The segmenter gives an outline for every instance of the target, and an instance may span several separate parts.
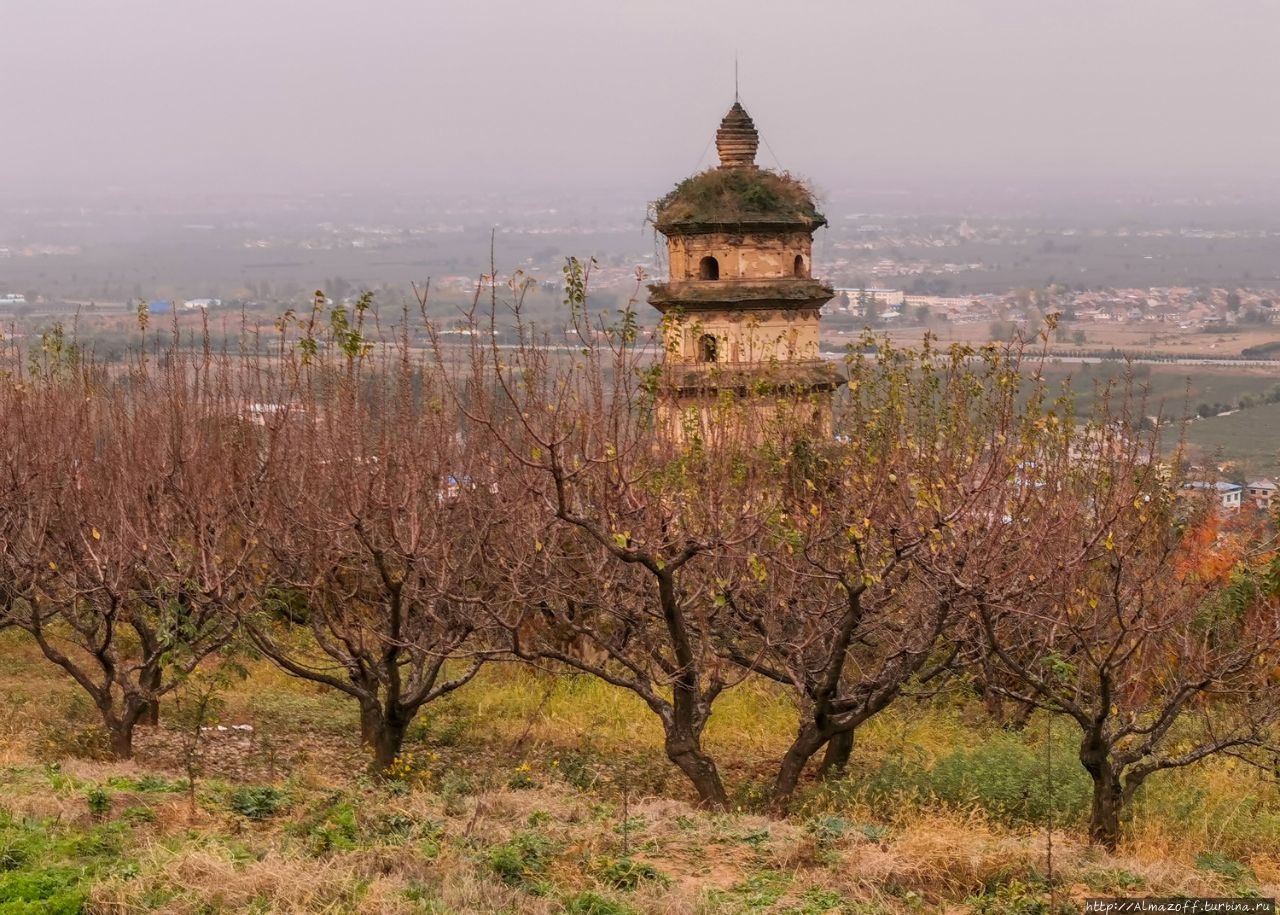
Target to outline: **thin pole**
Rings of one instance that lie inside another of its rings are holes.
[[[1052,713],[1046,713],[1046,739],[1045,743],[1046,771],[1048,786],[1049,801],[1047,811],[1046,836],[1047,841],[1046,850],[1046,866],[1047,878],[1049,885],[1051,909],[1056,906],[1056,888],[1054,880],[1053,863],[1054,796],[1053,791],[1054,785],[1052,765],[1052,733],[1053,717]]]

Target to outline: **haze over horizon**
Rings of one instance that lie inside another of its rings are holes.
[[[1280,29],[1280,4],[1257,0],[1212,4],[1187,0],[973,0],[923,0],[900,4],[818,0],[781,6],[756,0],[603,4],[383,0],[360,6],[328,0],[233,0],[197,5],[158,0],[89,4],[68,0],[0,0],[7,66],[17,85],[0,103],[6,137],[0,194],[205,193],[613,191],[653,198],[681,177],[712,164],[714,127],[733,98],[734,56],[740,59],[742,99],[762,132],[761,164],[800,173],[828,192],[1008,188],[1067,199],[1094,192],[1219,194],[1271,199],[1280,189],[1280,125],[1270,116],[1280,63],[1271,46]]]

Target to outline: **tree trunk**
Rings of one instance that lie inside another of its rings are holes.
[[[658,572],[657,581],[661,607],[669,636],[671,649],[682,670],[672,685],[672,697],[669,716],[660,710],[664,723],[665,747],[668,758],[682,770],[694,785],[702,805],[714,810],[727,810],[730,805],[714,760],[702,750],[700,743],[702,733],[710,714],[710,699],[703,693],[698,662],[675,588],[673,572],[670,568]]]
[[[998,725],[1003,726],[1005,722],[1005,716],[1003,699],[999,692],[984,683],[979,687],[984,707],[988,716]]]
[[[133,724],[120,721],[108,727],[109,740],[112,755],[115,760],[126,760],[131,759],[133,754],[132,741]]]
[[[375,700],[366,701],[362,700],[360,706],[361,741],[362,745],[372,747],[376,745],[378,735],[382,729],[383,719],[382,711],[379,703]]]
[[[112,757],[118,760],[127,760],[133,757],[132,739],[135,726],[147,709],[147,704],[142,703],[135,705],[127,705],[117,714],[112,708],[99,706],[107,733]]]
[[[1119,776],[1109,761],[1105,746],[1093,741],[1087,741],[1080,751],[1081,762],[1093,780],[1093,790],[1089,824],[1089,834],[1091,842],[1101,845],[1109,851],[1115,852],[1120,840],[1120,815],[1123,807],[1122,786]]]
[[[1035,709],[1034,703],[1024,701],[1016,704],[1015,710],[1013,714],[1003,725],[1004,729],[1013,732],[1021,732],[1025,727]]]
[[[1090,816],[1089,831],[1091,841],[1101,845],[1109,851],[1115,852],[1120,840],[1120,816],[1122,805],[1118,781],[1113,775],[1108,777],[1095,778]]]
[[[725,811],[729,809],[729,803],[724,787],[713,759],[701,750],[694,738],[676,739],[667,739],[666,750],[669,759],[678,766],[689,779],[697,791],[701,805],[716,811]]]
[[[830,735],[821,731],[815,725],[809,724],[802,726],[796,738],[785,754],[777,772],[770,799],[770,807],[776,813],[784,813],[795,791],[804,769],[808,762],[828,740]]]
[[[149,672],[144,672],[141,678],[141,686],[148,691],[148,695],[152,697],[147,704],[147,709],[138,723],[149,726],[158,726],[160,713],[160,701],[157,693],[162,685],[162,670],[157,666]]]
[[[408,722],[392,721],[384,716],[381,729],[375,736],[372,745],[374,752],[372,766],[373,774],[381,776],[386,776],[399,755],[403,744]]]
[[[135,693],[125,693],[118,703],[109,686],[92,693],[97,708],[108,736],[109,747],[113,758],[120,760],[131,759],[133,754],[132,740],[135,727],[149,707],[149,702]]]
[[[832,736],[828,742],[820,770],[820,775],[824,778],[841,778],[846,772],[854,744],[854,731],[850,730],[840,732]]]
[[[385,709],[378,701],[361,702],[361,729],[362,743],[374,752],[369,766],[371,774],[380,777],[386,776],[393,763],[400,754],[407,729],[413,716],[395,708]]]

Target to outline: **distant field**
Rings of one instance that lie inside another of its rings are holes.
[[[1238,461],[1246,476],[1267,475],[1274,478],[1280,471],[1280,404],[1269,404],[1245,410],[1228,416],[1217,416],[1191,422],[1187,428],[1187,439],[1190,444],[1202,450],[1206,457],[1219,454],[1226,459]]]
[[[981,268],[945,276],[948,295],[1003,291],[1020,286],[1041,286],[1057,283],[1088,288],[1217,285],[1272,286],[1280,279],[1276,271],[1280,240],[1275,237],[1205,238],[1167,236],[1111,235],[1092,237],[1049,229],[1037,237],[976,240],[938,247],[932,244],[903,244],[893,249],[893,255],[905,262],[920,261],[937,270],[944,264],[977,264]],[[873,266],[852,264],[840,271],[845,281],[864,274],[877,284],[892,286],[899,279],[890,272],[880,277]],[[1172,219],[1195,221],[1197,215],[1189,213]],[[1034,239],[1037,243],[1019,243]],[[1167,213],[1160,220],[1172,218]]]
[[[1079,364],[1049,363],[1042,369],[1046,380],[1055,385],[1068,382],[1079,397],[1090,397],[1097,388],[1109,382],[1122,383],[1127,373],[1131,374],[1136,390],[1145,393],[1147,401],[1146,413],[1153,415],[1158,412],[1167,417],[1181,417],[1185,412],[1194,413],[1200,403],[1235,405],[1244,395],[1261,395],[1280,383],[1280,374],[1268,367],[1246,366],[1155,365],[1143,364],[1130,366],[1118,360]]]
[[[1280,339],[1280,325],[1241,327],[1208,334],[1194,328],[1183,329],[1173,324],[1139,322],[1118,324],[1077,322],[1066,325],[1069,335],[1081,330],[1085,335],[1085,342],[1080,346],[1051,342],[1051,351],[1069,354],[1082,350],[1093,351],[1114,348],[1125,352],[1169,356],[1238,357],[1244,349]],[[978,321],[970,323],[935,322],[928,327],[918,326],[877,330],[901,345],[918,344],[927,330],[943,342],[987,343],[990,339],[992,321]],[[830,343],[838,345],[842,336],[827,330],[825,336]],[[824,319],[824,328],[834,323]]]
[[[1108,381],[1123,383],[1125,371],[1131,371],[1136,389],[1146,394],[1145,414],[1176,420],[1195,413],[1200,404],[1236,405],[1245,395],[1263,395],[1280,383],[1280,373],[1265,367],[1146,365],[1127,366],[1113,361],[1078,365],[1052,364],[1045,368],[1045,378],[1055,385],[1069,382],[1081,408]],[[1265,404],[1224,416],[1191,419],[1186,428],[1186,440],[1202,458],[1237,463],[1244,476],[1278,475],[1277,455],[1280,450],[1280,404]],[[1178,428],[1172,427],[1164,432],[1170,449],[1176,443]]]
[[[1129,365],[1122,361],[1111,360],[1088,363],[1045,363],[1041,373],[1053,391],[1068,384],[1075,397],[1077,411],[1085,412],[1093,398],[1110,383],[1117,396],[1125,389],[1126,375],[1131,377],[1133,395],[1145,401],[1134,404],[1135,412],[1176,422],[1186,417],[1196,417],[1198,408],[1233,409],[1243,397],[1265,395],[1280,385],[1280,371],[1266,366],[1221,366],[1146,364]],[[1233,415],[1191,419],[1185,436],[1200,457],[1238,463],[1243,476],[1280,476],[1280,404],[1266,404],[1239,411]],[[1171,450],[1180,434],[1176,424],[1165,428],[1166,443]],[[1034,369],[1034,358],[1027,365],[1028,373]]]
[[[1045,370],[1046,379],[1055,385],[1069,382],[1081,408],[1108,381],[1122,383],[1125,370],[1131,370],[1136,389],[1144,392],[1147,399],[1143,412],[1175,420],[1194,414],[1201,404],[1236,405],[1246,395],[1263,395],[1280,383],[1280,374],[1269,368],[1253,367],[1146,365],[1126,366],[1122,363],[1108,362],[1076,365],[1051,364]],[[1280,473],[1280,404],[1265,404],[1226,415],[1191,419],[1186,426],[1186,441],[1192,448],[1192,458],[1236,463],[1242,476],[1275,476]],[[1165,428],[1166,446],[1174,447],[1180,430],[1174,426]]]

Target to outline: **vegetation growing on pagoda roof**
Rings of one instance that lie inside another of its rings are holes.
[[[761,169],[729,168],[712,168],[682,181],[669,193],[652,204],[652,219],[656,228],[664,233],[710,231],[723,227],[778,225],[798,226],[811,230],[826,224],[826,219],[817,209],[811,192],[804,182],[786,173]]]

